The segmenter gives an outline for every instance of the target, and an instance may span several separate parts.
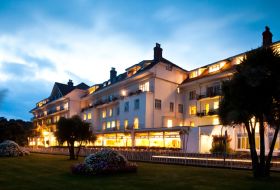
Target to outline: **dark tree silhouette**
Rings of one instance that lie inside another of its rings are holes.
[[[12,140],[22,146],[27,145],[28,145],[28,137],[32,136],[33,130],[34,132],[34,127],[31,122],[27,122],[22,120],[13,120],[15,119],[7,120],[6,118],[2,117],[0,117],[0,142],[4,141],[5,140]]]
[[[78,155],[83,142],[94,142],[96,139],[96,137],[90,129],[90,124],[86,122],[82,121],[80,117],[76,115],[71,118],[61,118],[58,123],[57,126],[56,136],[58,140],[59,143],[62,144],[66,141],[69,151],[70,160],[78,159]],[[79,143],[78,150],[76,156],[75,155],[75,142]]]
[[[219,112],[220,120],[223,125],[241,125],[245,127],[247,132],[249,141],[253,172],[255,177],[262,177],[269,176],[272,155],[279,130],[280,122],[280,74],[280,56],[278,52],[269,47],[263,47],[256,50],[251,51],[246,54],[241,64],[236,67],[236,72],[231,80],[224,82],[222,86],[223,98],[220,105]],[[265,142],[264,137],[265,131],[269,128],[274,128],[274,133],[269,152],[267,156],[265,156]],[[257,125],[259,129],[260,143],[260,151],[258,156],[256,149],[256,141],[255,137]]]

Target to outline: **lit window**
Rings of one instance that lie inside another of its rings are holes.
[[[157,99],[155,99],[155,109],[156,109],[160,110],[161,108],[161,100]]]
[[[64,110],[68,110],[69,107],[68,102],[64,104]]]
[[[134,129],[138,129],[139,127],[139,121],[138,117],[135,117],[134,120]]]
[[[224,60],[223,62],[216,64],[210,66],[209,69],[209,73],[217,71],[221,69],[225,64]]]
[[[121,92],[121,96],[126,96],[127,94],[126,90],[122,90]]]
[[[178,86],[177,88],[177,92],[179,95],[180,91],[180,88]]]
[[[44,111],[44,116],[48,115],[47,114],[47,111]]]
[[[142,92],[149,91],[149,81],[148,81],[144,83],[141,83],[139,86],[139,90],[144,91]]]
[[[127,129],[128,127],[128,120],[124,120],[124,128]]]
[[[110,108],[109,111],[109,117],[111,117],[113,113],[112,108]]]
[[[105,130],[106,128],[106,122],[103,122],[102,125],[102,129]]]
[[[87,114],[84,114],[84,115],[83,119],[86,120],[87,118]]]
[[[210,109],[209,103],[205,104],[205,113],[208,114],[209,113],[209,109]]]
[[[189,109],[189,115],[195,115],[196,113],[196,106],[190,106]]]
[[[120,121],[118,119],[116,122],[116,128],[119,129],[120,129]]]
[[[219,118],[213,118],[213,125],[218,125],[219,123]]]
[[[102,118],[106,118],[106,111],[105,108],[102,112]]]
[[[140,104],[140,100],[139,99],[135,99],[134,102],[134,109],[137,110],[139,109]]]
[[[213,108],[216,109],[220,108],[219,107],[219,101],[215,101],[214,104]]]
[[[116,127],[116,125],[115,121],[112,121],[111,123],[111,127],[114,128]]]
[[[190,126],[193,127],[195,126],[195,123],[192,121],[190,121]]]
[[[192,71],[189,76],[189,78],[194,78],[198,76],[198,70],[194,71]]]
[[[170,128],[173,126],[173,123],[171,119],[168,119],[167,122],[167,127]]]
[[[89,120],[92,118],[92,117],[91,113],[88,113],[88,116],[87,116]]]
[[[60,111],[60,106],[57,106],[56,109],[56,111]]]
[[[111,128],[111,122],[108,121],[107,124],[107,128]]]

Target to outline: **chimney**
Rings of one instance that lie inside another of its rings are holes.
[[[154,60],[157,61],[161,60],[162,58],[162,50],[163,52],[162,48],[161,48],[159,43],[156,43],[156,46],[154,48]]]
[[[117,72],[113,66],[110,71],[110,79],[111,83],[114,83],[116,81],[117,73]]]
[[[265,30],[262,34],[263,38],[263,46],[266,47],[272,44],[272,36],[273,36],[271,32],[270,33],[270,29],[267,25],[265,28]]]
[[[71,79],[69,79],[68,84],[67,82],[68,86],[73,87],[73,83]]]

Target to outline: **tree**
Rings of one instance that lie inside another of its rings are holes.
[[[240,65],[236,66],[236,72],[231,80],[223,82],[222,88],[223,98],[220,105],[219,112],[220,120],[223,125],[240,125],[245,127],[248,135],[253,173],[255,177],[262,177],[269,176],[272,155],[279,130],[280,123],[279,119],[280,113],[280,56],[278,52],[270,47],[263,47],[256,50],[251,51],[246,54]],[[270,148],[269,154],[265,157],[265,131],[269,128],[274,128],[274,133]],[[259,128],[260,144],[260,151],[258,156],[256,149],[256,129]]]
[[[27,122],[22,120],[17,120],[13,119],[7,120],[6,118],[2,117],[0,117],[0,142],[4,141],[5,140],[12,140],[16,142],[18,144],[22,146],[27,145],[28,143],[28,136],[29,138],[31,134],[34,127],[31,122]]]
[[[93,142],[96,140],[96,136],[94,135],[90,129],[90,124],[86,122],[82,121],[80,117],[76,115],[70,118],[60,118],[59,123],[58,121],[57,127],[56,136],[59,143],[62,144],[66,141],[69,151],[70,160],[78,159],[79,152],[83,142]],[[78,149],[76,156],[75,155],[75,142],[79,142]]]

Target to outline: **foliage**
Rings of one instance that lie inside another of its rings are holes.
[[[224,153],[224,152],[228,153],[232,153],[233,150],[230,147],[230,143],[231,139],[228,135],[226,138],[227,138],[226,140],[226,144],[225,143],[225,136],[219,135],[213,135],[212,148],[210,150],[211,153]],[[226,146],[226,150],[225,148],[225,144]]]
[[[59,123],[58,121],[57,127],[56,136],[59,143],[62,144],[66,142],[69,149],[69,153],[70,159],[78,159],[78,155],[83,142],[94,142],[96,139],[96,137],[90,129],[90,124],[86,122],[82,121],[80,117],[76,115],[71,118],[60,118]],[[75,152],[74,148],[75,142],[79,142],[79,148],[76,155],[75,157]]]
[[[15,157],[29,155],[29,152],[24,150],[25,149],[20,148],[20,146],[16,143],[13,141],[7,140],[1,143],[0,144],[0,157]]]
[[[20,145],[22,146],[27,145],[28,145],[28,137],[32,136],[32,135],[34,131],[34,127],[31,122],[27,122],[22,120],[16,120],[12,119],[8,120],[6,118],[0,117],[0,142],[2,142],[9,139],[14,141]]]
[[[269,47],[263,47],[256,50],[251,51],[247,53],[241,64],[236,67],[236,72],[231,80],[224,82],[222,88],[223,94],[223,98],[220,105],[219,112],[220,120],[223,125],[240,125],[245,127],[249,138],[250,150],[252,161],[252,166],[255,177],[264,176],[268,176],[269,174],[271,159],[280,124],[280,77],[280,56],[278,52]],[[265,158],[265,153],[264,132],[267,124],[276,130],[275,131],[268,156]],[[255,134],[257,123],[259,124],[260,146],[260,152],[259,157],[256,150]]]
[[[123,155],[116,151],[109,149],[104,149],[96,153],[92,154],[91,154],[85,158],[84,163],[78,164],[72,166],[72,173],[77,174],[88,175],[105,174],[109,174],[123,172],[136,172],[137,168],[137,164],[129,163],[128,161]]]

